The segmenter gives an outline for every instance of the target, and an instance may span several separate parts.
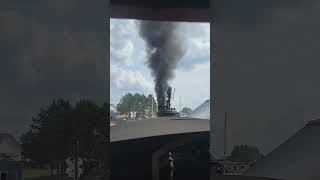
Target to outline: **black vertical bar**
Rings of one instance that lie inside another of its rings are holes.
[[[227,112],[225,112],[225,116],[224,129],[224,156],[226,156],[227,142]]]

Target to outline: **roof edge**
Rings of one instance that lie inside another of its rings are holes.
[[[314,119],[316,120],[312,120],[307,123],[306,126],[320,126],[320,119]]]

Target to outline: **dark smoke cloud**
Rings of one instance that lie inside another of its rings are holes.
[[[148,62],[148,66],[151,68],[155,83],[155,91],[157,95],[158,105],[160,107],[165,107],[165,101],[166,91],[169,86],[168,81],[174,78],[174,71],[176,68],[178,61],[182,58],[185,53],[184,42],[183,43],[184,38],[181,29],[182,25],[178,23],[168,22],[146,21],[140,21],[140,36],[145,40],[147,48]]]

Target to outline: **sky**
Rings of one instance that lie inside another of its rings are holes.
[[[308,121],[320,118],[320,85],[319,81],[320,73],[320,53],[319,49],[320,33],[320,2],[312,0],[258,0],[226,0],[216,2],[216,20],[214,33],[215,53],[215,62],[212,76],[214,77],[214,90],[216,118],[212,126],[215,137],[211,144],[217,153],[223,153],[224,122],[224,112],[228,112],[228,120],[227,127],[228,135],[227,140],[230,153],[234,144],[246,144],[258,146],[263,153],[267,154],[299,130],[305,126]]]
[[[155,94],[153,78],[147,64],[147,59],[145,49],[146,48],[145,43],[139,34],[138,20],[126,19],[111,19],[110,24],[110,99],[112,104],[117,104],[122,96],[129,92],[132,93]],[[180,95],[181,97],[181,107],[189,107],[194,109],[201,105],[205,100],[210,99],[210,27],[209,23],[182,23],[183,28],[182,32],[186,38],[186,52],[182,59],[179,61],[175,72],[175,76],[169,83],[175,90],[175,97],[172,103],[175,108],[179,110],[180,106]]]
[[[69,100],[73,103],[80,99],[88,99],[100,104],[108,102],[107,58],[109,55],[107,50],[106,23],[106,0],[97,0],[93,1],[87,0],[71,0],[67,2],[62,0],[25,1],[5,0],[0,2],[0,84],[0,133],[10,133],[18,137],[29,128],[32,119],[40,110],[40,108],[50,104],[55,98],[62,98]]]
[[[144,44],[136,33],[136,28],[133,21],[111,21],[112,36],[111,57],[107,47],[109,41],[107,26],[107,5],[105,0],[70,0],[66,2],[62,0],[25,1],[11,0],[0,1],[0,84],[0,123],[0,132],[13,134],[17,138],[28,129],[32,119],[39,111],[43,107],[51,103],[53,99],[62,98],[69,100],[73,103],[80,99],[88,99],[101,104],[109,101],[109,89],[113,99],[116,100],[129,89],[138,92],[152,93],[153,89],[153,82],[149,72],[144,63]],[[209,38],[209,29],[204,25],[194,26],[193,30],[188,24],[185,33],[193,34],[192,39],[195,43],[190,43],[190,49],[196,49],[191,55],[187,55],[180,63],[175,78],[172,83],[176,90],[176,95],[182,96],[182,105],[196,107],[209,97],[209,88],[196,99],[186,98],[189,94],[181,89],[192,89],[191,85],[203,86],[203,81],[209,84],[209,69],[192,75],[200,77],[188,80],[187,74],[190,78],[190,73],[202,68],[205,63],[209,61],[209,52],[208,45],[203,38]],[[118,74],[111,84],[114,88],[108,89],[109,78],[108,71],[108,56],[112,59],[110,63],[110,75]],[[182,81],[187,81],[191,86],[186,86]],[[194,60],[194,64],[188,62]]]
[[[108,100],[107,57],[111,57],[110,68],[111,78],[110,87],[111,102],[117,102],[126,91],[149,93],[153,91],[153,80],[145,63],[144,44],[138,35],[134,20],[111,20],[111,51],[109,55],[107,48],[106,11],[105,0],[92,1],[88,0],[53,0],[31,1],[1,0],[0,5],[0,100],[0,132],[7,132],[18,135],[27,129],[33,116],[44,106],[48,104],[55,98],[60,97],[74,101],[80,98],[88,98],[100,104]],[[229,151],[234,143],[257,145],[264,153],[268,153],[304,126],[306,122],[320,117],[320,70],[319,32],[320,28],[320,2],[312,0],[259,0],[226,0],[217,2],[214,36],[216,69],[212,72],[217,73],[214,86],[217,97],[216,107],[221,112],[229,111],[228,135]],[[182,96],[182,105],[194,108],[209,98],[209,25],[186,24],[185,33],[189,33],[188,54],[179,62],[175,77],[171,83],[176,89],[176,97]],[[223,121],[214,121],[215,136],[220,140],[220,147],[223,147]],[[179,107],[179,98],[174,98],[174,106]],[[215,141],[214,145],[219,149],[219,141]]]

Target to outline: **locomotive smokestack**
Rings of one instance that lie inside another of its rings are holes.
[[[170,104],[171,101],[172,89],[169,85],[167,92],[167,97],[166,108],[169,109],[171,108],[171,102]]]

